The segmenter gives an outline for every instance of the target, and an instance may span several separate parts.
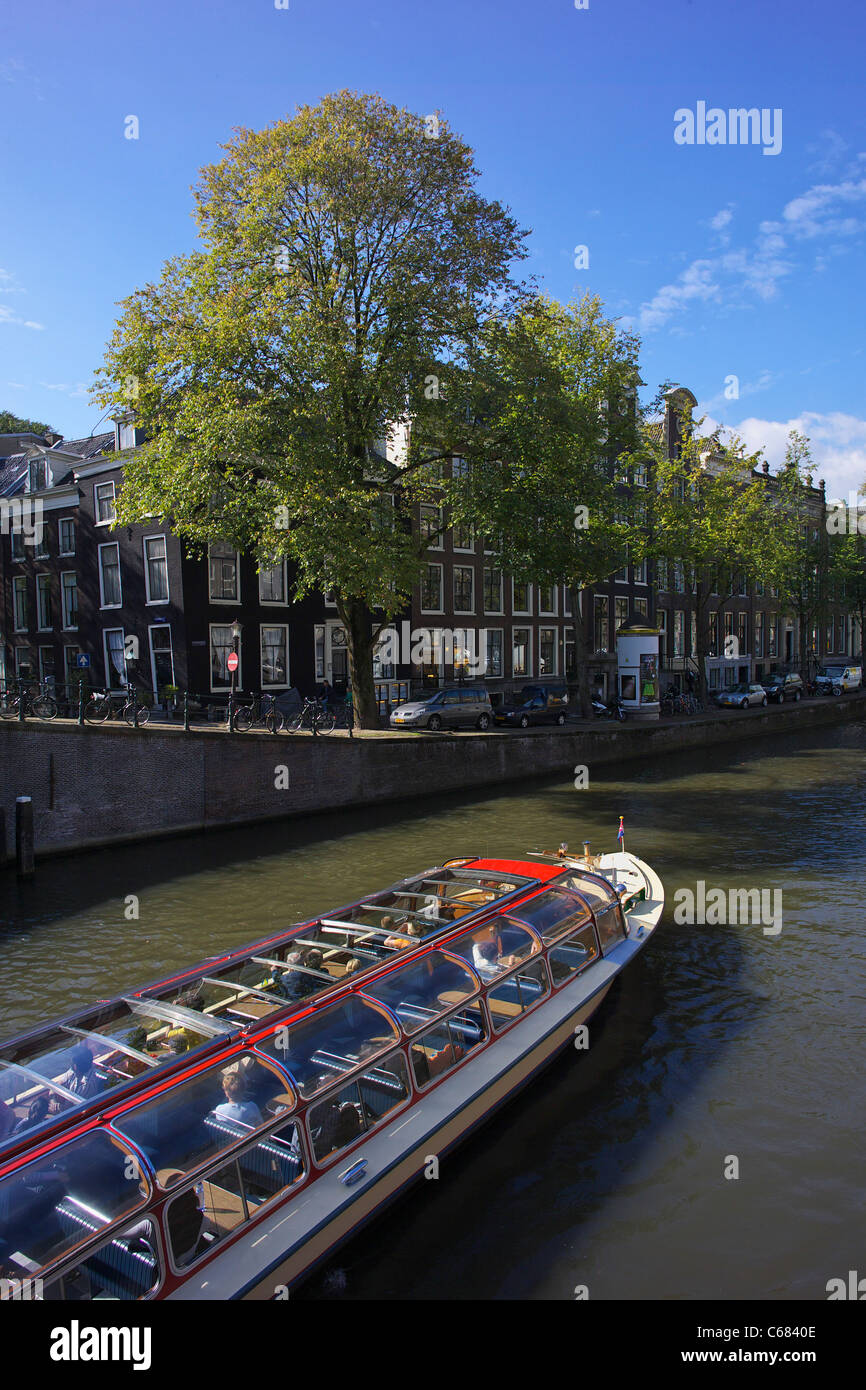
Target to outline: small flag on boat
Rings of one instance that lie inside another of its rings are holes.
[[[624,848],[624,818],[621,816],[620,818],[619,827],[617,835],[617,840],[622,843]]]

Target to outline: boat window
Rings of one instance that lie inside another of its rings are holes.
[[[594,911],[601,909],[616,897],[614,891],[607,881],[600,876],[587,873],[570,872],[556,879],[556,885],[577,893],[587,901]]]
[[[406,1034],[415,1033],[477,991],[477,985],[470,971],[457,961],[450,960],[437,951],[432,951],[418,960],[394,970],[383,978],[374,981],[364,989],[364,994],[386,1005],[399,1019]]]
[[[273,1057],[289,1072],[302,1097],[309,1098],[333,1083],[344,1073],[349,1072],[377,1053],[400,1040],[398,1028],[385,1012],[371,1002],[353,995],[333,1006],[323,1009],[310,1016],[278,1028],[272,1036],[256,1043],[257,1048]]]
[[[589,919],[589,913],[585,904],[570,892],[548,891],[528,900],[512,910],[511,914],[534,929],[546,943],[556,939],[568,930]]]
[[[165,1188],[182,1180],[186,1172],[198,1167],[216,1154],[267,1123],[281,1106],[294,1104],[294,1098],[286,1092],[286,1082],[273,1067],[246,1055],[187,1079],[150,1101],[118,1116],[113,1124],[144,1151],[156,1172],[160,1185]]]
[[[459,1011],[412,1042],[410,1052],[416,1083],[420,1088],[457,1066],[471,1051],[485,1041],[487,1034],[483,1014],[478,1006]]]
[[[604,955],[626,936],[626,932],[621,905],[616,901],[603,912],[596,912],[596,921],[602,952]]]
[[[98,1299],[133,1301],[144,1298],[158,1286],[161,1276],[158,1241],[154,1224],[151,1220],[143,1219],[131,1227],[126,1228],[69,1268],[61,1275],[45,1283],[43,1296],[45,1301],[90,1301]]]
[[[104,1131],[93,1131],[53,1150],[0,1179],[0,1263],[12,1277],[31,1275],[60,1258],[67,1250],[144,1205],[149,1195],[149,1187],[134,1153]]]
[[[177,1267],[185,1268],[254,1217],[265,1203],[299,1183],[306,1174],[306,1163],[298,1124],[293,1122],[282,1129],[269,1134],[231,1160],[206,1173],[200,1182],[187,1188],[171,1201],[167,1207],[166,1224],[174,1262]]]
[[[554,986],[558,986],[573,975],[581,971],[598,958],[598,948],[593,927],[589,925],[552,948],[548,953],[548,957]]]
[[[376,1126],[384,1116],[408,1099],[410,1088],[406,1062],[400,1053],[394,1053],[313,1108],[308,1115],[315,1159],[320,1162],[355,1142],[360,1136]]]
[[[488,991],[487,1000],[493,1028],[498,1031],[505,1027],[540,1002],[549,991],[547,972],[543,958],[526,963],[501,983],[497,984]]]
[[[539,940],[525,928],[502,917],[492,922],[445,944],[443,949],[465,958],[485,981],[510,968],[541,948]]]

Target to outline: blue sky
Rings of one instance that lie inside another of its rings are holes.
[[[236,126],[261,127],[341,87],[376,92],[421,114],[439,110],[475,150],[484,192],[505,202],[531,234],[528,268],[551,295],[564,300],[589,288],[641,332],[647,387],[669,377],[691,386],[710,418],[736,429],[777,464],[792,425],[806,431],[829,491],[842,494],[866,480],[863,326],[866,165],[862,72],[866,17],[856,0],[725,0],[592,0],[581,10],[570,0],[293,0],[282,10],[271,0],[44,0],[37,6],[9,6],[0,21],[2,239],[0,243],[0,406],[49,422],[68,437],[91,432],[100,416],[85,395],[113,324],[116,301],[158,273],[163,260],[194,245],[190,185]],[[675,112],[701,103],[723,111],[743,107],[782,111],[782,150],[764,155],[761,144],[675,144]],[[588,247],[589,266],[575,270],[575,246]],[[139,139],[124,139],[125,119],[139,119]]]

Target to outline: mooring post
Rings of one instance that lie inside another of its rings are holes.
[[[30,796],[18,796],[16,800],[16,853],[17,873],[19,878],[32,878],[35,872],[33,810],[32,801]]]
[[[189,696],[189,692],[185,690],[184,697],[184,732],[190,732],[190,717]]]
[[[85,707],[84,694],[84,679],[82,678],[79,683],[79,689],[78,712],[77,721],[79,726],[84,726],[84,711]]]

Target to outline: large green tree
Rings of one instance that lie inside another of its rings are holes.
[[[670,450],[666,438],[648,431],[645,446],[651,462],[651,553],[657,562],[681,565],[684,579],[691,590],[698,686],[701,699],[707,699],[706,657],[711,653],[711,619],[740,588],[739,576],[753,579],[771,570],[777,573],[778,530],[764,475],[754,473],[760,454],[750,454],[736,435],[721,440],[718,433],[708,436],[700,435],[701,420],[694,421],[688,404],[677,404],[672,408],[678,422],[676,447]],[[736,655],[733,645],[726,654]]]
[[[0,410],[0,434],[31,433],[41,436],[51,433],[55,433],[52,428],[44,423],[17,416],[9,410]]]
[[[811,676],[811,631],[825,620],[827,607],[828,538],[824,521],[823,508],[813,489],[813,462],[809,438],[797,431],[790,430],[784,461],[775,478],[777,529],[773,578],[783,607],[797,618],[799,663],[804,678]]]
[[[590,296],[567,308],[540,296],[514,312],[492,317],[464,362],[444,371],[444,402],[428,403],[415,424],[416,446],[421,452],[438,450],[437,422],[449,442],[461,437],[459,450],[465,461],[461,485],[451,487],[450,510],[453,521],[473,526],[491,542],[503,569],[517,581],[569,586],[581,713],[591,714],[589,666],[581,599],[586,589],[606,579],[625,562],[629,551],[638,560],[646,532],[629,487],[617,483],[614,461],[622,451],[636,447],[637,341],[605,317],[600,300]]]
[[[158,284],[149,284],[126,300],[96,383],[101,405],[133,408],[148,441],[128,462],[118,515],[122,523],[158,513],[195,546],[218,538],[252,550],[269,563],[284,555],[296,564],[296,594],[330,588],[346,631],[356,710],[362,727],[377,725],[371,654],[378,630],[399,612],[423,565],[423,546],[411,520],[418,502],[442,489],[431,464],[433,451],[447,457],[454,444],[440,427],[436,449],[416,449],[385,459],[380,444],[391,426],[410,421],[437,397],[439,364],[458,365],[475,351],[487,318],[508,313],[521,294],[512,277],[515,263],[524,256],[524,234],[502,205],[480,196],[472,152],[440,117],[414,115],[373,96],[341,92],[263,131],[238,131],[220,162],[204,169],[194,194],[202,248],[166,263]],[[447,491],[460,487],[448,472]]]

